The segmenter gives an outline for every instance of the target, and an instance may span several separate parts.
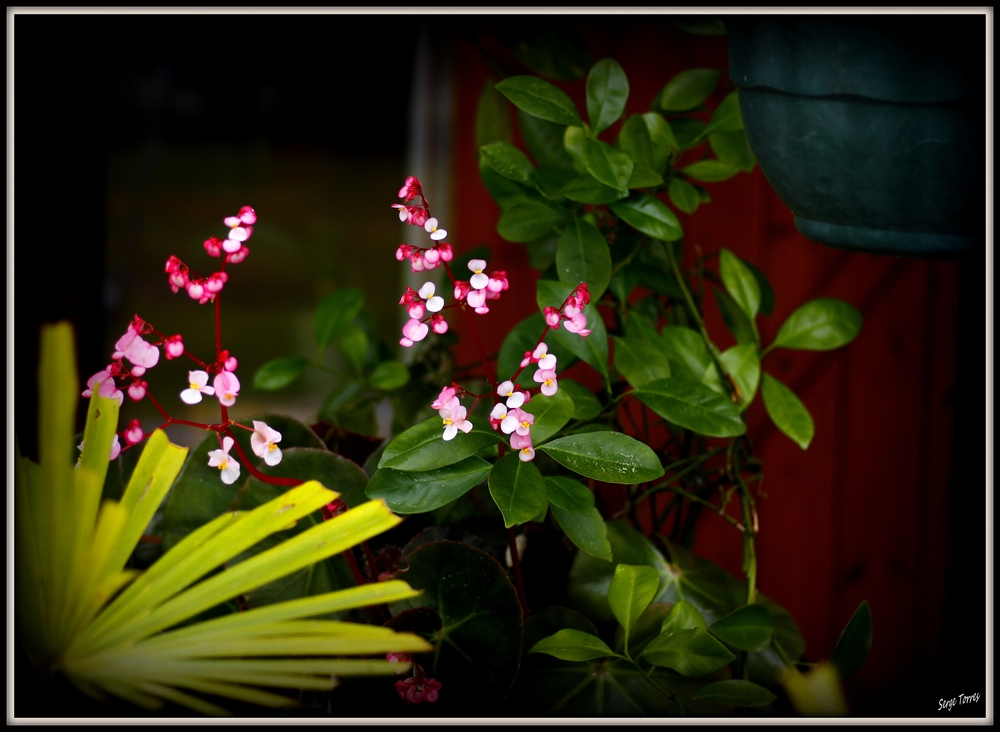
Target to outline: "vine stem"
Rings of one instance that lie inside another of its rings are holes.
[[[751,604],[755,602],[756,596],[757,563],[754,538],[757,532],[756,515],[752,505],[753,503],[748,487],[742,476],[737,442],[733,441],[732,459],[733,475],[739,486],[740,497],[744,526],[743,538],[744,560],[743,567],[747,582],[746,604]]]

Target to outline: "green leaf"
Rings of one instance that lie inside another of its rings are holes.
[[[408,471],[424,471],[455,464],[487,447],[501,441],[496,432],[483,420],[473,416],[469,420],[475,425],[469,433],[460,432],[450,441],[444,440],[441,417],[435,416],[415,425],[394,438],[386,447],[377,467]]]
[[[642,658],[655,665],[674,669],[685,676],[705,676],[733,662],[737,658],[719,642],[699,627],[674,632],[654,639],[643,651]]]
[[[752,272],[757,280],[759,289],[761,294],[760,311],[760,315],[771,316],[775,302],[775,297],[773,289],[763,272],[750,262],[743,260],[743,264]]]
[[[729,294],[752,322],[759,311],[761,302],[761,292],[757,279],[751,269],[738,257],[727,249],[723,248],[720,252],[719,270],[721,278]]]
[[[622,127],[617,142],[619,148],[628,153],[635,163],[654,170],[658,169],[653,156],[653,144],[647,123],[642,115],[631,115]]]
[[[667,206],[654,196],[643,193],[634,193],[628,199],[609,205],[613,212],[627,223],[652,238],[667,242],[674,241],[682,238],[683,234],[680,224],[675,215]]]
[[[388,360],[381,363],[373,370],[368,379],[369,386],[384,391],[393,391],[406,385],[410,379],[409,369],[402,362],[394,360]]]
[[[746,409],[752,401],[756,393],[760,377],[760,358],[757,345],[752,343],[734,346],[720,354],[720,361],[735,382],[742,395],[739,405],[740,412]]]
[[[491,495],[502,512],[506,528],[532,520],[547,507],[545,482],[540,472],[533,462],[520,460],[518,453],[514,451],[498,461],[493,467],[489,474],[488,482]]]
[[[254,375],[253,384],[255,389],[266,391],[274,391],[282,389],[293,383],[301,376],[307,364],[307,359],[297,356],[287,356],[268,361],[261,366]]]
[[[626,191],[619,190],[605,185],[588,173],[584,173],[570,181],[557,193],[575,202],[593,204],[607,204],[621,199],[628,195]]]
[[[620,190],[625,190],[633,169],[634,163],[628,154],[600,140],[589,138],[584,142],[583,151],[584,161],[587,171],[602,184]]]
[[[360,372],[367,360],[369,345],[368,337],[365,332],[356,326],[351,325],[342,335],[340,341],[340,347],[342,351],[354,368],[356,372]]]
[[[700,204],[700,199],[697,191],[692,185],[681,179],[675,177],[670,180],[668,191],[671,203],[680,210],[688,214],[693,214]]]
[[[671,155],[679,146],[670,124],[659,114],[655,112],[648,112],[643,115],[652,145],[652,156],[651,167],[659,173],[664,173]]]
[[[560,191],[577,178],[577,174],[575,170],[566,170],[561,168],[551,167],[540,167],[535,172],[537,187],[548,199],[553,200],[560,196]]]
[[[759,652],[764,650],[769,646],[774,635],[774,629],[767,609],[763,604],[754,603],[738,608],[712,624],[710,629],[711,633],[729,645],[740,650]]]
[[[742,309],[727,292],[715,289],[713,294],[724,322],[739,344],[755,344],[758,340],[758,334],[753,322],[748,318]]]
[[[589,389],[570,379],[560,379],[560,392],[565,393],[572,399],[574,406],[573,418],[582,421],[592,420],[598,416],[602,409],[600,402]]]
[[[736,679],[715,682],[707,685],[694,695],[694,699],[709,701],[724,706],[729,706],[742,708],[766,706],[777,700],[776,696],[765,688],[752,682]]]
[[[511,138],[510,111],[505,98],[494,89],[496,81],[491,75],[485,82],[477,105],[475,125],[475,142],[477,149],[492,142],[500,141],[509,142]]]
[[[616,655],[605,643],[594,635],[577,630],[569,629],[563,629],[553,635],[543,639],[532,646],[528,653],[545,653],[560,659],[570,661],[582,661]]]
[[[564,136],[567,128],[563,125],[538,118],[526,113],[522,110],[518,110],[518,121],[522,137],[528,150],[540,167],[551,167],[571,171],[576,171],[572,160],[564,146]]]
[[[603,375],[607,375],[609,356],[606,331],[603,320],[592,303],[584,307],[583,313],[587,320],[587,327],[592,331],[589,336],[583,337],[578,334],[567,332],[563,326],[556,330],[550,330],[545,339],[551,350],[553,345],[558,347],[557,356],[560,362],[560,368],[564,369],[561,353],[569,352],[587,363]],[[540,280],[537,284],[537,302],[541,311],[547,306],[560,307],[575,287],[565,283],[548,280]]]
[[[650,382],[670,377],[670,367],[664,354],[657,345],[644,339],[635,337],[625,338],[613,337],[615,345],[614,354],[615,366],[632,387],[638,388]]]
[[[702,133],[707,124],[693,117],[686,117],[684,118],[678,118],[671,121],[671,127],[680,151],[688,150],[703,143]]]
[[[559,476],[545,476],[547,496],[550,504],[569,512],[584,516],[588,515],[595,504],[594,494],[580,482],[570,478]]]
[[[541,444],[559,431],[573,418],[574,410],[574,404],[572,398],[561,389],[551,396],[539,395],[534,397],[522,407],[523,411],[527,412],[533,415],[535,419],[531,429],[531,438],[535,448]]]
[[[321,352],[334,340],[342,335],[361,311],[364,304],[365,294],[363,289],[350,287],[334,291],[325,297],[320,303],[315,312],[314,319],[314,327],[315,337],[318,348]]]
[[[732,437],[744,434],[746,427],[735,404],[727,397],[698,382],[676,376],[653,382],[634,390],[633,394],[641,401],[670,422],[703,435],[718,437]]]
[[[772,346],[787,348],[824,351],[838,348],[852,341],[858,334],[862,325],[862,316],[854,307],[840,299],[818,299],[809,302],[796,309],[782,325]]]
[[[496,84],[495,88],[507,97],[515,106],[536,117],[565,125],[583,126],[578,111],[570,98],[563,92],[548,82],[533,76],[512,76]]]
[[[572,435],[555,440],[539,448],[562,465],[584,476],[605,482],[631,485],[654,480],[662,476],[664,472],[659,460],[651,448],[632,438],[617,432],[596,433]]]
[[[536,184],[535,168],[524,154],[508,142],[502,141],[496,141],[483,146],[479,150],[480,156],[497,172],[504,177],[526,186],[532,186]]]
[[[709,135],[710,146],[719,160],[735,167],[744,172],[751,172],[755,164],[755,157],[749,145],[745,131],[741,130],[734,132],[716,132]]]
[[[497,226],[497,230],[501,237],[511,242],[524,243],[540,238],[565,218],[565,213],[541,203],[532,201],[528,201],[514,205],[503,211]]]
[[[542,195],[533,189],[529,189],[509,179],[502,176],[482,158],[480,158],[479,165],[480,178],[491,197],[495,200],[502,210],[505,211],[520,204],[538,202]]]
[[[708,16],[678,16],[672,19],[672,24],[684,33],[700,36],[710,37],[727,36],[727,31],[726,26],[721,18]]]
[[[555,259],[560,235],[556,230],[551,230],[538,239],[524,243],[528,253],[531,266],[538,271],[545,271],[555,264]]]
[[[560,281],[564,282],[574,287],[583,282],[587,282],[592,301],[596,302],[606,290],[610,277],[612,263],[608,245],[604,238],[595,226],[584,218],[574,217],[573,221],[568,225],[559,241],[556,256],[556,265]]]
[[[611,58],[605,58],[594,65],[588,76],[586,85],[588,118],[594,135],[598,135],[619,119],[624,109],[629,92],[629,86],[626,74],[618,62]]]
[[[679,73],[667,83],[657,98],[656,105],[661,109],[668,112],[682,112],[692,110],[704,103],[713,92],[717,86],[721,71],[713,69],[691,69]]]
[[[571,541],[583,552],[602,560],[612,561],[613,557],[610,545],[608,541],[605,523],[596,507],[591,507],[584,516],[572,511],[568,511],[554,504],[550,503],[552,515]]]
[[[656,594],[659,584],[659,576],[656,570],[651,567],[638,565],[617,564],[609,589],[608,600],[616,620],[628,632]]]
[[[872,617],[869,603],[865,599],[858,607],[840,637],[830,659],[840,678],[844,679],[852,675],[861,667],[868,656],[872,645]]]
[[[627,189],[646,188],[651,188],[660,186],[663,182],[662,176],[649,167],[642,165],[636,164],[633,169],[627,183]]]
[[[385,468],[377,469],[366,490],[368,498],[384,500],[394,512],[402,514],[422,513],[434,510],[449,503],[463,495],[485,478],[492,468],[491,464],[476,456],[471,456],[457,463],[428,471],[402,471]]]
[[[707,631],[707,626],[703,616],[691,603],[685,600],[678,600],[673,606],[661,625],[660,634],[665,635],[682,630],[697,628]]]
[[[669,362],[676,375],[683,375],[691,380],[700,381],[707,368],[713,366],[712,359],[704,339],[698,331],[681,326],[665,326],[661,333],[661,341]]]
[[[716,109],[702,135],[713,133],[728,133],[742,131],[744,127],[740,112],[737,92],[733,91],[726,96]]]
[[[564,150],[570,158],[576,171],[583,174],[586,170],[584,154],[584,149],[587,138],[587,133],[579,126],[570,126],[565,128],[563,139]]]
[[[733,177],[740,171],[734,166],[719,160],[705,159],[696,162],[681,169],[681,172],[693,179],[705,182],[721,182]]]

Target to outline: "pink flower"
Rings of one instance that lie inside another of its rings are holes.
[[[240,210],[237,215],[241,222],[248,225],[255,224],[257,219],[256,214],[253,208],[249,206],[243,206]]]
[[[471,287],[475,290],[481,290],[487,287],[489,283],[489,277],[482,272],[486,267],[486,260],[474,259],[469,261],[468,268],[474,273],[470,280]]]
[[[454,296],[457,301],[460,301],[464,300],[470,291],[470,285],[467,281],[457,280],[454,285]]]
[[[144,434],[138,419],[133,419],[129,424],[124,434],[126,441],[129,446],[139,443],[144,438]]]
[[[237,377],[232,372],[224,371],[217,375],[213,381],[213,386],[215,391],[215,395],[220,401],[223,406],[231,406],[235,403],[240,387],[240,383]]]
[[[582,313],[577,312],[577,313],[567,320],[566,319],[565,326],[567,331],[579,334],[584,337],[588,336],[592,332],[588,329],[586,329],[587,319]]]
[[[282,454],[276,443],[281,441],[282,435],[261,421],[253,420],[254,431],[251,437],[251,445],[254,452],[258,457],[264,458],[266,464],[272,466],[280,463]]]
[[[431,319],[431,328],[439,335],[447,332],[449,328],[448,324],[443,315],[439,313],[435,313]]]
[[[232,484],[239,478],[240,472],[240,466],[235,460],[230,457],[229,452],[235,442],[232,437],[226,436],[223,438],[222,449],[209,451],[209,467],[216,467],[220,470],[222,479],[225,484]]]
[[[466,418],[467,410],[460,405],[452,408],[444,408],[439,411],[444,427],[443,439],[449,441],[454,438],[459,430],[465,433],[470,432],[473,427],[472,423]]]
[[[418,704],[424,701],[431,703],[436,701],[439,697],[439,692],[442,683],[430,677],[411,678],[393,683],[400,698],[409,704]]]
[[[532,445],[528,444],[520,449],[518,456],[521,461],[524,462],[532,461],[535,456],[535,452]]]
[[[129,330],[117,341],[112,358],[126,358],[134,364],[132,375],[139,377],[148,369],[156,365],[159,357],[159,349],[142,339],[135,328],[130,325]]]
[[[423,340],[426,336],[429,330],[428,326],[416,319],[411,319],[403,327],[402,332],[404,337],[400,340],[400,344],[406,347],[410,347],[416,342]]]
[[[544,308],[544,316],[546,323],[551,329],[559,329],[560,317],[559,311],[555,308],[550,306]]]
[[[190,298],[204,303],[203,297],[205,296],[205,287],[198,281],[192,281],[187,284],[187,292]]]
[[[547,396],[553,396],[558,390],[556,374],[554,369],[539,369],[534,375],[533,380],[541,384],[541,392]]]
[[[476,289],[468,292],[466,299],[470,307],[474,307],[478,313],[480,308],[485,307],[485,301],[486,299],[485,290],[480,289]]]
[[[98,372],[89,379],[87,383],[87,388],[82,392],[81,396],[89,398],[96,392],[100,396],[112,399],[117,399],[120,407],[124,399],[124,394],[117,387],[109,369]]]
[[[521,407],[525,402],[525,393],[516,389],[512,381],[508,380],[497,386],[497,394],[506,400],[506,407],[513,409]]]
[[[169,337],[163,343],[165,355],[168,360],[182,356],[184,352],[184,346],[181,334],[176,334]]]
[[[145,395],[149,384],[144,380],[138,380],[128,387],[129,396],[135,401],[140,401]]]
[[[223,289],[224,284],[228,279],[228,274],[220,271],[209,276],[205,282],[205,289],[214,295]]]
[[[408,202],[417,196],[422,197],[422,188],[420,183],[416,176],[408,176],[406,179],[404,184],[399,191],[398,197],[404,200],[404,202]]]
[[[526,437],[530,432],[530,428],[534,421],[534,416],[518,408],[515,408],[507,413],[501,422],[501,430],[506,434],[516,433],[522,437]]]
[[[245,246],[241,246],[237,251],[230,253],[226,256],[226,262],[234,264],[242,262],[250,252],[249,248]]]
[[[444,305],[444,300],[439,296],[435,295],[435,285],[431,282],[425,282],[418,292],[418,295],[425,300],[425,307],[429,312],[436,313],[443,309]]]
[[[503,290],[508,290],[509,285],[505,271],[494,271],[489,277],[486,287],[490,292],[497,294]]]
[[[399,204],[392,204],[392,207],[398,209],[400,221],[416,226],[424,226],[428,218],[426,210],[422,207],[418,206],[407,206]]]
[[[209,375],[207,372],[200,370],[189,371],[189,388],[182,391],[180,395],[181,399],[186,403],[192,405],[201,402],[203,394],[210,396],[215,395],[215,389],[207,385]]]
[[[238,362],[236,358],[230,355],[228,350],[224,350],[219,354],[219,359],[222,363],[223,367],[225,371],[234,372],[238,366]]]
[[[223,241],[217,237],[211,237],[205,241],[203,245],[208,254],[213,257],[219,257],[222,252]]]
[[[538,345],[532,353],[532,362],[537,362],[540,369],[555,369],[557,361],[557,357],[553,354],[548,353],[547,345],[543,342]]]
[[[456,389],[453,387],[444,387],[437,399],[431,405],[433,409],[438,410],[446,408],[456,408],[460,403],[456,395]]]
[[[426,220],[423,225],[424,229],[429,233],[432,240],[438,241],[446,238],[447,234],[446,230],[438,228],[438,220],[432,217]]]
[[[403,243],[397,249],[395,254],[397,261],[402,261],[405,259],[409,258],[415,248],[411,245]],[[393,205],[402,208],[401,206]]]
[[[112,438],[109,461],[114,461],[119,455],[121,451],[121,447],[117,433]]]

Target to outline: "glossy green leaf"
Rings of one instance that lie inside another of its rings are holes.
[[[522,409],[535,417],[534,422],[531,428],[531,438],[534,446],[537,447],[559,431],[573,418],[574,410],[574,404],[572,398],[561,389],[551,396],[539,395],[533,397]]]
[[[287,356],[268,361],[261,366],[254,375],[253,384],[255,389],[266,391],[275,391],[285,388],[295,382],[302,374],[307,364],[307,359],[297,356]]]
[[[526,113],[522,110],[518,110],[518,121],[522,137],[528,150],[539,166],[548,166],[571,171],[575,170],[572,160],[564,147],[565,126],[536,117]]]
[[[646,123],[652,146],[652,156],[651,167],[662,175],[665,171],[670,157],[679,147],[670,124],[659,114],[655,112],[649,112],[642,115]]]
[[[765,408],[771,419],[778,428],[804,450],[808,448],[814,435],[814,423],[808,410],[791,389],[769,374],[764,373],[761,389]]]
[[[602,184],[620,190],[625,189],[633,169],[634,163],[627,153],[617,149],[606,143],[595,138],[589,138],[584,142],[583,151],[584,161],[587,171]]]
[[[844,679],[854,674],[863,664],[870,652],[872,643],[872,617],[869,603],[865,599],[858,607],[842,633],[833,652],[830,660],[831,664],[835,667],[840,678]]]
[[[736,679],[715,682],[707,685],[694,695],[695,699],[710,701],[723,706],[729,706],[742,708],[766,706],[777,700],[776,696],[767,689],[757,684],[747,681]]]
[[[663,347],[661,340],[660,335],[646,316],[640,313],[638,309],[633,308],[625,317],[624,327],[627,338],[644,340],[653,344],[661,353],[665,355],[666,351]]]
[[[572,513],[584,516],[588,515],[594,507],[595,503],[594,494],[580,482],[573,479],[561,476],[546,476],[545,480],[548,499],[551,504]]]
[[[538,192],[523,186],[501,175],[484,160],[480,158],[479,165],[479,172],[482,183],[490,195],[497,203],[503,211],[507,210],[521,204],[536,202],[540,202],[541,196]]]
[[[583,282],[587,283],[592,301],[597,301],[605,291],[610,280],[612,263],[608,245],[605,239],[594,225],[585,219],[574,217],[567,227],[559,241],[556,256],[556,266],[560,281],[575,287]]]
[[[535,171],[536,185],[538,189],[549,199],[555,199],[559,197],[560,191],[575,179],[579,175],[573,170],[565,170],[560,168],[550,167],[540,167]]]
[[[713,114],[705,130],[702,135],[717,132],[726,133],[742,131],[744,127],[740,111],[737,93],[734,91],[727,95],[719,105]]]
[[[550,330],[546,337],[546,342],[551,347],[556,346],[561,370],[565,368],[561,354],[568,352],[586,362],[603,375],[607,374],[609,354],[608,350],[607,335],[603,320],[592,303],[584,307],[583,313],[587,320],[587,326],[592,332],[586,337],[567,331],[563,325],[558,329]],[[537,301],[540,311],[548,306],[560,308],[575,287],[565,283],[540,279],[537,284]]]
[[[711,633],[730,646],[745,651],[761,652],[769,646],[774,635],[774,630],[767,608],[760,603],[753,603],[736,609],[713,623],[710,628]]]
[[[364,331],[356,326],[351,325],[340,338],[340,349],[354,368],[356,373],[361,371],[367,359],[369,344],[368,337]]]
[[[663,181],[662,176],[647,166],[636,164],[633,168],[626,185],[628,189],[647,188],[653,188],[662,185]]]
[[[675,375],[685,376],[692,380],[700,380],[707,367],[712,366],[712,359],[704,339],[698,331],[681,326],[665,326],[661,332],[661,341]]]
[[[501,237],[511,242],[524,243],[540,238],[565,218],[565,213],[539,202],[529,201],[514,205],[502,212],[497,226],[497,230]]]
[[[586,166],[584,152],[585,143],[588,138],[586,133],[581,126],[567,126],[563,136],[563,143],[564,149],[571,160],[574,168],[578,172],[583,174],[586,170]]]
[[[605,204],[620,200],[628,195],[626,191],[606,186],[587,172],[569,181],[559,192],[560,195],[578,203],[599,204]]]
[[[719,393],[700,383],[676,375],[671,378],[652,382],[634,390],[633,394],[658,414],[672,423],[706,436],[731,437],[745,434],[746,427],[735,404],[725,395]]]
[[[605,58],[594,65],[588,76],[586,85],[588,118],[594,135],[598,135],[619,119],[624,109],[629,92],[629,86],[626,74],[618,62],[611,58]]]
[[[746,315],[742,309],[727,292],[716,289],[712,291],[724,323],[739,343],[744,344],[758,342],[758,333],[753,323]]]
[[[506,528],[533,520],[547,506],[547,498],[545,482],[534,462],[520,460],[518,453],[514,451],[498,461],[493,467],[489,474],[488,482],[491,495],[503,515]]]
[[[536,117],[560,124],[582,126],[578,111],[570,98],[555,86],[537,77],[531,76],[512,76],[496,84],[495,88],[507,97],[515,106]]]
[[[794,311],[782,325],[772,347],[778,347],[822,351],[836,349],[852,341],[859,334],[862,324],[862,314],[852,306],[840,299],[818,299],[806,303]]]
[[[739,405],[740,411],[744,410],[752,401],[756,393],[760,377],[760,356],[756,344],[744,344],[732,347],[720,354],[720,360],[723,366],[735,382],[741,393],[741,399]]]
[[[608,600],[616,620],[626,631],[630,630],[638,618],[655,596],[659,586],[659,576],[656,570],[651,567],[640,565],[617,564],[609,589]]]
[[[719,160],[706,159],[695,162],[681,169],[681,172],[693,179],[704,182],[721,182],[733,177],[740,171],[734,166]]]
[[[485,478],[492,468],[491,464],[475,455],[454,464],[426,471],[402,471],[385,468],[377,469],[366,490],[368,498],[384,500],[394,512],[402,514],[422,513],[434,510],[449,503],[463,495]]]
[[[752,270],[738,257],[727,249],[723,248],[720,252],[719,269],[720,276],[729,294],[752,322],[760,310],[761,298],[761,293],[759,284]]]
[[[707,625],[701,613],[689,602],[685,600],[680,600],[673,605],[667,616],[663,621],[660,630],[660,635],[665,635],[682,630],[697,628],[707,631]]]
[[[666,357],[659,347],[652,342],[637,337],[623,338],[613,337],[615,345],[614,354],[615,366],[631,386],[638,388],[653,381],[668,378],[671,372]]]
[[[526,186],[535,185],[536,181],[535,168],[524,154],[508,142],[502,141],[496,141],[483,146],[479,150],[482,159],[501,175],[509,179]]]
[[[630,485],[654,480],[664,474],[660,461],[650,447],[632,438],[618,432],[571,435],[557,439],[539,448],[564,466],[583,476],[606,482]]]
[[[498,141],[511,142],[510,109],[506,99],[494,89],[496,81],[491,75],[485,82],[476,108],[475,131],[475,143],[477,148]]]
[[[669,81],[657,97],[656,104],[660,109],[669,112],[682,112],[692,110],[703,104],[713,92],[717,86],[721,71],[713,69],[691,69],[679,73]]]
[[[645,647],[642,658],[655,665],[674,669],[685,676],[705,676],[733,662],[737,658],[717,640],[699,627],[674,632],[667,635],[662,635]]]
[[[498,378],[505,380],[518,371],[525,352],[532,352],[545,328],[545,321],[540,311],[529,316],[514,327],[505,338],[498,355],[497,370]],[[574,353],[553,339],[551,333],[545,337],[549,352],[557,356],[558,364],[558,371],[562,372],[576,361]],[[562,389],[563,380],[559,380]]]
[[[653,143],[646,120],[640,115],[633,115],[623,124],[617,142],[618,147],[627,153],[637,165],[641,165],[656,170],[656,165],[653,154]]]
[[[751,262],[743,260],[743,264],[752,272],[757,280],[759,289],[761,294],[760,310],[760,314],[767,316],[772,314],[775,302],[775,297],[774,292],[765,274]]]
[[[602,640],[591,634],[577,630],[569,629],[563,629],[553,635],[543,639],[532,646],[528,653],[544,653],[563,660],[574,661],[583,661],[598,658],[613,656],[613,652]]]
[[[473,416],[469,420],[475,425],[469,433],[460,432],[451,440],[444,440],[442,420],[437,415],[415,425],[394,438],[386,447],[377,467],[408,471],[424,471],[455,464],[489,446],[497,443],[500,439],[495,431],[483,420]]]
[[[700,204],[700,199],[697,190],[690,184],[679,178],[671,178],[668,190],[670,201],[680,210],[688,214],[693,214]]]
[[[573,419],[583,421],[594,419],[599,415],[602,409],[601,404],[591,391],[577,382],[570,379],[561,379],[559,383],[560,391],[567,394],[572,400],[574,405]]]
[[[584,515],[564,509],[554,504],[550,503],[552,515],[571,541],[576,546],[583,552],[602,560],[612,561],[613,557],[611,547],[607,537],[606,526],[602,517],[596,507],[591,507]]]
[[[319,350],[323,351],[331,342],[342,335],[361,311],[364,305],[365,293],[363,289],[350,287],[334,291],[325,297],[317,307],[314,317],[314,330],[316,342]]]
[[[751,172],[755,164],[755,157],[749,145],[745,131],[741,130],[734,132],[717,132],[709,135],[710,146],[719,160],[735,167],[744,172]]]
[[[704,140],[702,136],[706,123],[692,117],[672,119],[671,125],[679,150],[684,151],[698,146],[703,144]]]
[[[675,214],[664,204],[654,196],[642,193],[634,193],[628,199],[610,204],[612,211],[627,223],[652,238],[668,242],[678,240],[683,236],[683,232]]]
[[[377,365],[368,378],[368,382],[371,387],[384,391],[393,391],[402,387],[409,383],[410,377],[409,369],[402,362],[394,360],[387,360]]]

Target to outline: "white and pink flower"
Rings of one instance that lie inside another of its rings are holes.
[[[222,449],[215,450],[208,452],[209,460],[208,467],[217,467],[220,471],[223,482],[228,485],[233,483],[239,478],[240,472],[240,465],[228,454],[234,443],[233,437],[225,436],[222,443]]]
[[[276,465],[281,462],[282,455],[281,451],[276,444],[282,440],[282,435],[262,421],[253,420],[254,431],[251,437],[251,446],[256,455],[264,459],[266,464],[270,466]]]
[[[438,411],[442,420],[444,428],[443,439],[447,441],[454,439],[460,429],[464,433],[470,432],[474,426],[467,418],[467,410],[460,405],[452,407],[446,407]]]
[[[234,405],[241,386],[239,381],[235,374],[229,371],[223,371],[214,378],[213,384],[215,395],[223,406],[228,407]]]
[[[189,371],[189,388],[182,391],[179,397],[187,404],[192,405],[202,402],[202,394],[210,396],[215,395],[215,389],[211,386],[207,386],[209,375],[207,372],[200,370]]]

